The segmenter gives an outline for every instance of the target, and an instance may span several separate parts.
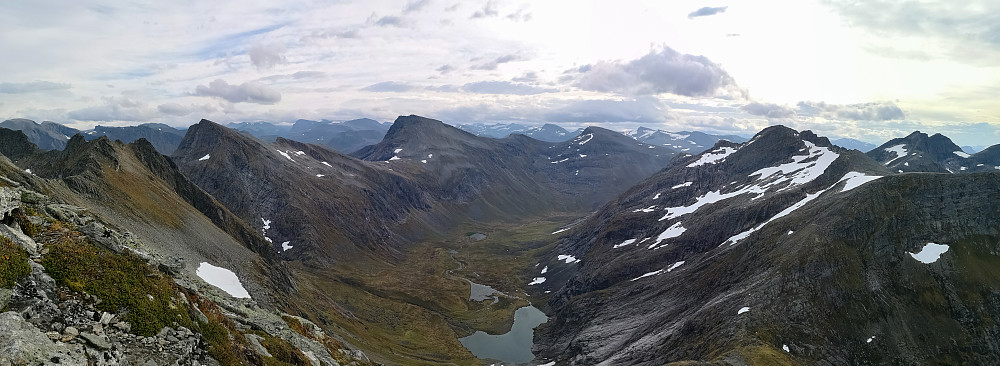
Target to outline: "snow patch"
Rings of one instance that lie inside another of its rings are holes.
[[[675,238],[683,234],[686,230],[686,228],[682,227],[680,221],[671,226],[658,236],[656,241],[651,245],[650,245],[648,249],[654,249],[664,240],[668,239]]]
[[[617,249],[622,247],[630,245],[636,242],[636,239],[628,239],[619,244],[614,245],[613,248],[613,249]]]
[[[874,336],[869,337],[866,341],[866,343],[870,343],[877,337],[873,335]]]
[[[954,154],[958,156],[963,158],[967,158],[971,157],[971,155],[962,151],[955,151]]]
[[[684,261],[678,261],[666,269],[666,272],[670,272],[675,269],[684,264],[686,262]]]
[[[567,264],[570,264],[580,262],[580,260],[571,255],[558,255],[556,260],[563,261]]]
[[[540,274],[545,274],[547,272],[548,268],[546,265],[540,272]]]
[[[737,314],[739,315],[747,312],[751,310],[750,309],[749,307],[742,307],[742,308],[738,310]]]
[[[394,156],[390,158],[389,161],[399,160],[401,159],[397,156]]]
[[[661,195],[662,194],[658,193],[652,198],[654,200],[658,199]]]
[[[888,152],[894,153],[896,157],[889,161],[883,164],[888,166],[893,162],[905,156],[909,153],[904,144],[900,144],[884,149],[887,153]]]
[[[640,212],[647,213],[655,211],[655,207],[657,206],[653,205],[655,206],[650,206],[646,208],[642,209],[638,209],[631,211],[634,212]]]
[[[922,248],[920,252],[916,253],[909,253],[913,258],[923,263],[928,264],[936,262],[940,257],[944,253],[950,248],[946,245],[933,243],[928,243]]]
[[[214,266],[206,262],[201,262],[196,271],[197,276],[207,283],[216,287],[222,290],[235,298],[250,298],[249,294],[243,286],[236,274],[229,270],[221,267]]]
[[[288,251],[288,250],[293,248],[293,246],[288,244],[291,243],[288,241],[286,241],[282,243],[281,244],[283,251]]]
[[[789,347],[786,345],[782,345],[782,349],[787,353],[790,353]]]
[[[280,150],[276,150],[277,152],[289,160],[294,162],[294,160],[292,159],[288,153]]]
[[[568,227],[566,228],[560,229],[552,233],[553,235],[556,234],[567,231],[572,227]]]
[[[398,148],[394,150],[394,154],[397,154],[403,150],[402,148]]]
[[[661,270],[653,271],[654,272],[649,272],[640,276],[630,280],[631,281],[635,281],[643,278],[657,275],[663,272],[664,271],[662,268]]]
[[[295,151],[297,152],[293,152],[297,155],[302,156],[300,155],[304,155],[307,154],[303,151]]]
[[[545,282],[547,278],[543,277],[534,277],[532,281],[527,284],[530,286],[540,284]]]
[[[853,171],[844,175],[839,182],[847,182],[841,192],[846,192],[871,181],[881,178],[883,176],[869,176],[859,172],[853,172]]]
[[[688,165],[687,167],[695,167],[707,164],[716,164],[722,161],[731,154],[737,151],[735,148],[729,147],[722,147],[702,155],[700,159]]]
[[[206,155],[198,159],[198,161],[204,161],[210,159],[210,154],[206,154]]]
[[[778,174],[785,175],[778,180],[768,185],[772,185],[787,181],[791,183],[782,189],[787,189],[793,186],[809,183],[823,174],[826,170],[840,155],[825,147],[819,147],[808,141],[802,141],[806,144],[808,151],[808,155],[797,155],[792,157],[793,162],[780,165],[776,167],[771,167],[762,169],[749,175],[751,177],[758,175],[763,179]],[[805,160],[813,160],[808,162]]]
[[[332,167],[328,162],[324,161],[322,162],[321,163],[329,167]]]
[[[744,239],[754,232],[760,229],[770,222],[785,216],[800,208],[821,195],[826,192],[829,188],[813,194],[807,194],[807,196],[798,202],[780,212],[765,222],[757,226],[739,234],[735,235],[727,240],[726,243],[732,245],[743,239]]]
[[[421,163],[426,164],[427,162],[427,160],[421,160]]]
[[[326,176],[323,174],[315,174],[317,175],[315,176],[320,178]]]
[[[679,184],[672,187],[671,189],[676,189],[684,187],[688,187],[692,185],[694,183],[692,182],[684,182],[686,183]]]
[[[590,141],[591,141],[594,136],[592,133],[591,134],[583,135],[577,138],[577,140],[584,139],[585,137],[585,140],[583,141],[578,143],[578,145],[583,145]]]

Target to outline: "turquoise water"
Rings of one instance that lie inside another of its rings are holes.
[[[533,329],[548,320],[545,314],[533,306],[521,307],[515,311],[512,329],[507,333],[499,335],[490,335],[482,331],[478,331],[472,335],[459,339],[461,343],[477,357],[483,359],[493,359],[505,362],[517,364],[529,362],[534,359],[531,349],[533,342]]]

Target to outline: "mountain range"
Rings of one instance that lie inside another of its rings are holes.
[[[644,127],[640,127],[633,131],[626,130],[622,133],[627,136],[631,137],[641,142],[654,145],[663,146],[688,154],[697,154],[709,149],[713,146],[720,140],[725,140],[733,142],[744,142],[748,139],[740,136],[730,135],[712,135],[700,132],[690,132],[686,131],[678,132],[669,132],[661,130],[656,130]]]
[[[988,364],[996,361],[997,325],[995,245],[999,240],[1000,144],[968,155],[944,136],[915,132],[865,153],[809,132],[775,125],[746,138],[640,128],[624,134],[593,126],[571,133],[552,124],[508,133],[517,125],[481,125],[480,133],[411,114],[386,125],[370,119],[341,122],[298,120],[292,126],[262,122],[221,125],[204,119],[182,131],[154,123],[131,127],[102,127],[66,135],[53,124],[11,119],[20,130],[0,129],[0,255],[13,259],[0,266],[0,361],[31,364],[77,364],[468,365],[527,362],[538,365],[785,364]],[[512,337],[527,306],[543,310],[548,321],[521,336],[522,358],[483,352],[467,344],[467,338],[485,331],[487,339]],[[37,142],[63,141],[64,147],[41,148]]]
[[[547,123],[540,126],[530,126],[513,123],[496,123],[492,124],[480,123],[474,123],[472,124],[459,124],[455,126],[458,128],[478,136],[497,138],[505,138],[511,135],[516,134],[524,135],[541,141],[552,142],[561,142],[566,141],[580,135],[583,129],[579,129],[572,132],[565,129],[558,125]]]

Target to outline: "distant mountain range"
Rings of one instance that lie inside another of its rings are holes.
[[[379,142],[388,130],[390,124],[383,123],[370,119],[365,118],[341,122],[335,122],[326,120],[316,121],[300,119],[290,125],[275,124],[267,122],[248,122],[230,123],[228,127],[245,132],[267,142],[273,142],[279,137],[328,147],[342,153],[351,153],[363,147]]]
[[[494,364],[459,340],[482,331],[502,335],[528,304],[544,311],[549,320],[534,330],[531,364],[707,365],[880,364],[994,364],[1000,328],[988,320],[1000,316],[996,243],[1000,241],[1000,144],[969,155],[944,136],[916,132],[867,151],[842,147],[814,133],[774,125],[749,138],[639,128],[624,134],[594,126],[571,133],[554,125],[524,128],[501,137],[480,136],[432,119],[410,114],[388,124],[366,119],[342,122],[300,120],[290,125],[255,122],[223,126],[205,119],[183,131],[158,124],[76,131],[20,119],[3,122],[20,130],[0,128],[0,252],[4,259],[0,282],[0,350],[17,345],[16,362],[75,364],[172,364],[271,365]],[[517,129],[493,124],[489,134]],[[518,341],[532,344],[530,331]]]
[[[724,140],[737,143],[746,141],[747,139],[743,137],[734,135],[712,135],[700,132],[690,132],[686,131],[678,132],[671,132],[660,130],[656,130],[644,127],[640,127],[633,131],[624,131],[623,134],[644,143],[660,146],[664,146],[679,152],[690,154],[698,154],[712,147],[720,140]]]
[[[555,124],[544,124],[541,126],[529,126],[513,123],[496,123],[492,124],[481,123],[461,124],[455,126],[474,135],[495,138],[505,138],[513,134],[519,134],[531,137],[538,140],[550,142],[563,142],[578,136],[584,130],[581,129],[571,132]]]
[[[917,131],[905,137],[893,139],[867,153],[868,156],[883,164],[891,170],[901,173],[910,172],[966,173],[984,171],[994,171],[1000,168],[1000,160],[996,153],[998,146],[991,147],[974,154],[967,153],[945,136],[938,134],[930,135]]]
[[[837,146],[842,147],[848,149],[852,149],[857,150],[863,152],[867,152],[875,148],[876,145],[862,141],[854,139],[848,138],[840,138],[838,139],[831,140],[831,143]]]

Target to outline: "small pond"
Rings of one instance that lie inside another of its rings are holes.
[[[534,359],[531,349],[533,344],[533,332],[534,328],[547,321],[547,317],[543,312],[532,306],[526,306],[516,310],[514,316],[514,322],[511,330],[505,334],[493,335],[480,331],[458,340],[477,357],[483,359],[492,359],[515,364],[527,363]]]

